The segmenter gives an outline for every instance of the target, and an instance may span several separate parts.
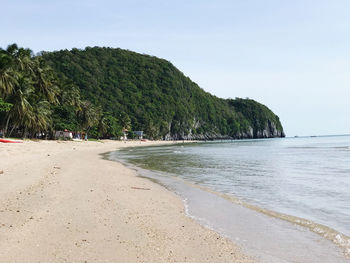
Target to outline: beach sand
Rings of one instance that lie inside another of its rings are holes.
[[[140,142],[118,142],[114,141],[92,142],[26,141],[20,144],[0,144],[0,262],[255,262],[243,254],[235,244],[211,230],[204,228],[195,221],[185,215],[183,201],[177,196],[163,187],[146,179],[137,176],[136,172],[119,163],[103,159],[101,154],[126,146],[140,146]],[[144,146],[165,142],[142,142]]]

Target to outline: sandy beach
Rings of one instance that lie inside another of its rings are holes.
[[[243,254],[237,246],[229,240],[204,227],[185,215],[183,201],[177,196],[163,187],[146,179],[137,176],[136,172],[117,162],[104,160],[101,154],[126,146],[140,146],[140,142],[116,142],[112,141],[94,142],[26,141],[20,144],[0,144],[0,262],[256,262]],[[161,144],[165,142],[145,142],[141,145]]]

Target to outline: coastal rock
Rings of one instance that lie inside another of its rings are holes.
[[[168,141],[169,140],[198,140],[202,141],[213,140],[231,140],[248,139],[271,138],[280,138],[285,137],[283,130],[279,130],[276,126],[272,121],[268,120],[265,124],[263,129],[253,129],[253,127],[249,127],[244,131],[240,132],[233,136],[225,135],[218,133],[192,134],[190,131],[187,135],[183,132],[179,134],[173,134],[169,133],[165,135],[163,139]]]

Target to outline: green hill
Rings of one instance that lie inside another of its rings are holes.
[[[206,92],[182,73],[168,61],[147,55],[143,55],[126,50],[109,48],[88,47],[83,50],[76,49],[53,52],[43,52],[42,56],[53,69],[60,79],[66,79],[78,87],[83,98],[98,106],[102,106],[103,111],[109,113],[119,119],[126,118],[130,120],[132,130],[143,130],[149,138],[182,139],[252,138],[284,137],[283,129],[278,117],[265,106],[253,100],[247,99],[224,99],[218,98]]]

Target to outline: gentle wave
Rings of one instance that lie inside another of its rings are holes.
[[[329,227],[312,221],[307,219],[277,212],[246,202],[239,198],[234,196],[221,193],[207,187],[193,183],[193,182],[181,179],[177,177],[172,176],[168,174],[167,176],[173,177],[174,179],[183,181],[183,183],[210,193],[225,199],[235,204],[244,206],[245,207],[268,216],[280,219],[300,226],[304,227],[328,240],[332,241],[335,244],[341,248],[344,253],[344,255],[350,258],[350,237],[344,234]],[[188,204],[185,205],[186,214],[193,218],[188,211]],[[207,226],[211,228],[209,223]],[[187,199],[184,199],[185,204]],[[202,222],[203,220],[201,217],[200,219]]]
[[[211,193],[226,200],[271,217],[303,227],[316,234],[331,241],[343,250],[345,255],[350,256],[350,229],[347,223],[350,215],[349,205],[350,197],[348,190],[350,185],[350,166],[348,162],[350,146],[350,136],[344,137],[250,141],[240,141],[224,143],[206,143],[194,145],[176,146],[168,146],[136,149],[132,154],[122,150],[121,155],[126,161],[142,168],[169,174],[175,178],[186,181],[186,183]]]
[[[287,147],[285,148],[292,149],[350,149],[350,146],[289,146],[291,147]]]

